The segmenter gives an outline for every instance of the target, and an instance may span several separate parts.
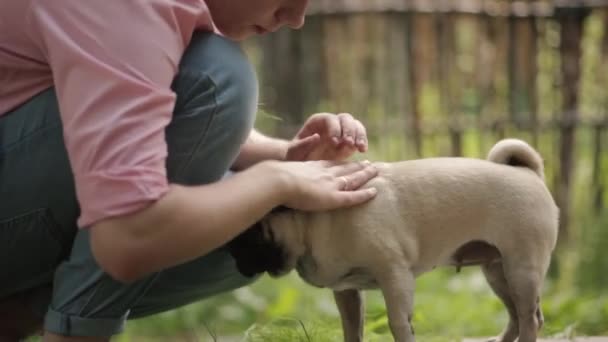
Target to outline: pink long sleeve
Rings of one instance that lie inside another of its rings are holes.
[[[38,59],[47,64],[57,93],[63,125],[65,142],[75,179],[77,195],[81,208],[79,226],[84,227],[105,218],[131,213],[146,206],[163,195],[168,189],[165,166],[167,151],[164,131],[172,116],[175,96],[170,87],[183,51],[195,29],[213,29],[206,5],[202,0],[124,0],[98,1],[66,0],[30,0],[24,24],[32,49],[30,58]],[[12,90],[23,97],[39,88],[44,76],[42,71],[35,79],[27,80],[21,88]],[[0,53],[0,69],[3,57]],[[25,57],[23,65],[29,65]]]

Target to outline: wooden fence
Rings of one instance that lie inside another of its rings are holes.
[[[284,118],[275,125],[278,133],[287,137],[310,114],[318,111],[351,112],[364,119],[371,137],[379,140],[393,133],[405,138],[401,149],[412,152],[398,157],[424,157],[443,152],[428,149],[429,138],[444,133],[449,142],[449,155],[464,155],[468,132],[481,132],[479,136],[492,136],[491,140],[513,135],[522,135],[538,148],[546,140],[550,146],[544,154],[553,171],[549,178],[557,202],[561,209],[561,237],[567,240],[573,196],[573,180],[579,150],[589,153],[591,162],[590,203],[598,210],[603,210],[608,169],[608,145],[606,135],[608,124],[608,9],[608,0],[569,1],[421,0],[312,0],[306,25],[299,31],[285,30],[254,40],[247,47],[259,67],[262,109]]]

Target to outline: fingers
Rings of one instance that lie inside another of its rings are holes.
[[[341,131],[341,140],[346,144],[350,146],[354,146],[357,132],[358,128],[356,121],[352,115],[348,113],[339,113],[338,118],[340,123]]]
[[[361,188],[373,178],[378,175],[378,169],[368,161],[362,162],[343,162],[323,160],[321,161],[313,161],[278,164],[283,166],[293,175],[292,180],[298,184],[292,187],[295,191],[289,194],[284,204],[295,209],[316,211],[332,209],[359,204],[373,198],[376,194],[376,188]]]
[[[355,145],[359,151],[360,152],[366,152],[368,148],[368,142],[366,130],[365,126],[358,120],[354,120],[357,128],[356,132]]]
[[[299,138],[303,138],[316,133],[320,134],[323,138],[332,140],[336,144],[340,143],[341,131],[340,122],[336,115],[329,113],[317,113],[310,116],[305,123],[300,131],[296,136]]]
[[[348,179],[344,176],[342,176],[337,178],[337,189],[340,190],[346,191],[348,188]]]
[[[296,150],[288,154],[287,160],[346,160],[356,152],[366,152],[368,149],[368,140],[365,126],[358,120],[348,113],[333,114],[331,113],[318,113],[310,116],[296,136],[294,140],[302,140],[315,134],[319,134],[319,143],[305,147],[298,145]]]
[[[341,138],[342,142],[349,146],[354,147],[361,152],[367,151],[368,144],[367,141],[367,135],[365,126],[358,120],[357,120],[350,114],[346,113],[342,113],[338,115],[340,120],[340,124],[342,132]]]
[[[370,164],[361,169],[357,171],[338,177],[337,180],[338,189],[345,191],[357,190],[364,185],[370,180],[378,175],[378,170]]]
[[[304,137],[315,133],[326,134],[332,141],[336,145],[343,143],[351,146],[355,146],[359,149],[367,145],[367,139],[366,130],[363,124],[349,113],[341,113],[336,115],[329,113],[318,113],[312,115],[307,121],[303,128],[298,134],[299,137]]]
[[[336,176],[335,183],[338,190],[352,190],[357,189],[379,174],[376,167],[367,160],[360,162],[346,162],[324,161],[319,162],[323,167],[327,167]]]
[[[289,147],[285,159],[288,161],[302,161],[307,160],[309,155],[314,149],[320,141],[320,137],[318,133],[316,133],[302,139],[294,140]]]
[[[344,191],[337,193],[335,199],[339,207],[348,207],[356,205],[361,204],[370,200],[376,196],[377,192],[376,188],[367,188],[363,189],[354,191]]]
[[[328,113],[324,118],[326,121],[326,127],[328,135],[331,139],[332,143],[335,145],[339,145],[342,140],[342,131],[341,122],[339,116],[333,115]]]

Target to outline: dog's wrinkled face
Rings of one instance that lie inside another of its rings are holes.
[[[275,240],[271,229],[266,229],[261,222],[257,223],[242,233],[227,244],[228,250],[236,261],[239,272],[245,276],[250,277],[260,274],[267,271],[271,276],[276,277],[286,273],[285,267],[286,255],[284,250]]]

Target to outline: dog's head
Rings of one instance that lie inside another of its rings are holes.
[[[288,272],[286,265],[287,256],[284,249],[275,239],[271,228],[266,226],[260,221],[239,235],[227,244],[228,249],[235,260],[239,272],[245,276],[250,277],[266,272],[275,277],[282,275]]]

